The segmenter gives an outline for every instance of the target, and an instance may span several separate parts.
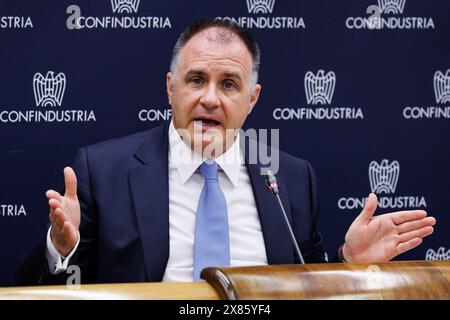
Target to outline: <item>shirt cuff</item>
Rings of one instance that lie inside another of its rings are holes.
[[[56,275],[62,272],[66,271],[70,259],[73,255],[77,249],[80,241],[80,234],[78,230],[78,240],[76,244],[72,250],[67,257],[61,255],[52,242],[51,237],[51,225],[47,233],[46,247],[46,251],[45,253],[48,264],[49,270],[52,275]]]

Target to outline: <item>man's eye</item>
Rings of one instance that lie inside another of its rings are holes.
[[[198,77],[195,77],[191,79],[191,82],[192,84],[197,86],[202,84],[203,81],[202,78]]]
[[[236,87],[235,83],[232,81],[227,80],[225,81],[224,81],[223,85],[225,89],[232,89]]]

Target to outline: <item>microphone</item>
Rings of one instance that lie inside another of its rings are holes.
[[[295,249],[296,253],[300,260],[301,264],[305,264],[301,251],[290,224],[285,210],[279,195],[279,187],[275,176],[271,170],[267,170],[265,175],[266,179],[266,183],[269,189],[275,197],[285,222],[287,228],[289,232],[290,237]]]

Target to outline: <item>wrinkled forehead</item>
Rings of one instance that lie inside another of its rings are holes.
[[[242,73],[251,75],[253,61],[250,53],[242,40],[235,34],[225,29],[215,28],[210,28],[197,34],[190,39],[181,51],[178,63],[178,68],[185,70],[194,65],[207,65],[211,67],[227,67],[241,69]]]

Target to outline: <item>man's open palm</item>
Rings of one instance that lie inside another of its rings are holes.
[[[369,197],[365,206],[361,213],[354,221],[347,232],[343,249],[344,258],[349,262],[373,263],[378,262],[386,262],[403,253],[416,247],[422,243],[423,238],[433,233],[433,226],[437,221],[432,217],[427,217],[427,213],[422,210],[400,211],[377,216],[373,216],[377,207],[377,199],[376,195],[372,193]]]

